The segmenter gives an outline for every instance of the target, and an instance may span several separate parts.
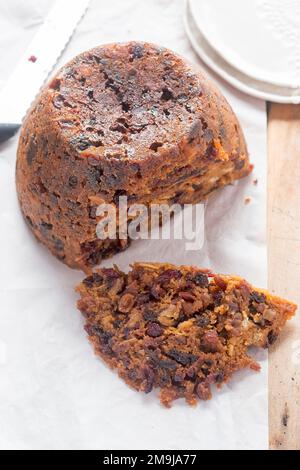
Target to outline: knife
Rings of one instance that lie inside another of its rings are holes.
[[[72,2],[66,1],[56,0],[52,8],[41,26],[26,50],[8,81],[0,92],[0,143],[6,141],[17,132],[28,109],[68,43],[77,25],[86,12],[90,0],[72,0]]]

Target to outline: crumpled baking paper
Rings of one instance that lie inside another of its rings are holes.
[[[74,287],[83,277],[82,273],[70,270],[50,255],[47,250],[37,243],[22,220],[17,201],[14,182],[15,160],[18,135],[0,147],[0,425],[0,448],[9,449],[263,449],[268,447],[267,357],[264,351],[252,352],[263,366],[260,374],[249,371],[238,372],[230,383],[214,393],[214,399],[192,408],[179,401],[169,410],[162,407],[153,393],[146,396],[130,389],[94,355],[82,326],[83,322],[76,306]],[[213,75],[236,112],[242,124],[255,168],[252,176],[218,192],[210,199],[205,212],[205,241],[201,251],[185,252],[185,241],[138,241],[127,251],[105,262],[106,267],[115,262],[125,269],[135,260],[166,261],[208,267],[217,272],[237,274],[260,286],[266,285],[266,116],[265,103],[238,92]],[[79,52],[102,43],[135,39],[147,40],[169,47],[195,62],[199,62],[185,36],[183,25],[184,2],[180,0],[153,0],[147,3],[136,0],[94,0],[60,60],[60,66]],[[1,50],[0,81],[4,82],[51,5],[49,0],[23,2],[12,0],[0,6]],[[245,198],[251,198],[249,204],[245,204]]]

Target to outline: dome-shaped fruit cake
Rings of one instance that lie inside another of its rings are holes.
[[[81,54],[64,66],[39,95],[25,119],[19,142],[17,168],[17,188],[22,211],[36,237],[50,249],[52,253],[70,266],[87,270],[104,258],[127,247],[129,240],[99,240],[96,234],[97,217],[96,209],[101,202],[117,204],[120,195],[128,196],[128,204],[195,203],[206,199],[214,190],[247,175],[251,170],[244,138],[237,119],[224,97],[200,70],[170,50],[146,43],[131,42],[124,44],[112,44],[101,46]]]

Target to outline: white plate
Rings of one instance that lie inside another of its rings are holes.
[[[206,64],[214,70],[223,78],[236,87],[249,94],[266,100],[285,103],[300,103],[300,0],[187,0],[185,20],[186,31],[193,47]]]

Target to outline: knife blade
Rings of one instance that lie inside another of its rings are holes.
[[[89,4],[89,0],[73,0],[71,2],[56,0],[48,15],[27,48],[7,82],[4,86],[0,93],[0,144],[13,136],[19,128],[26,113],[46,79],[54,67],[70,39],[77,25],[84,15]]]

